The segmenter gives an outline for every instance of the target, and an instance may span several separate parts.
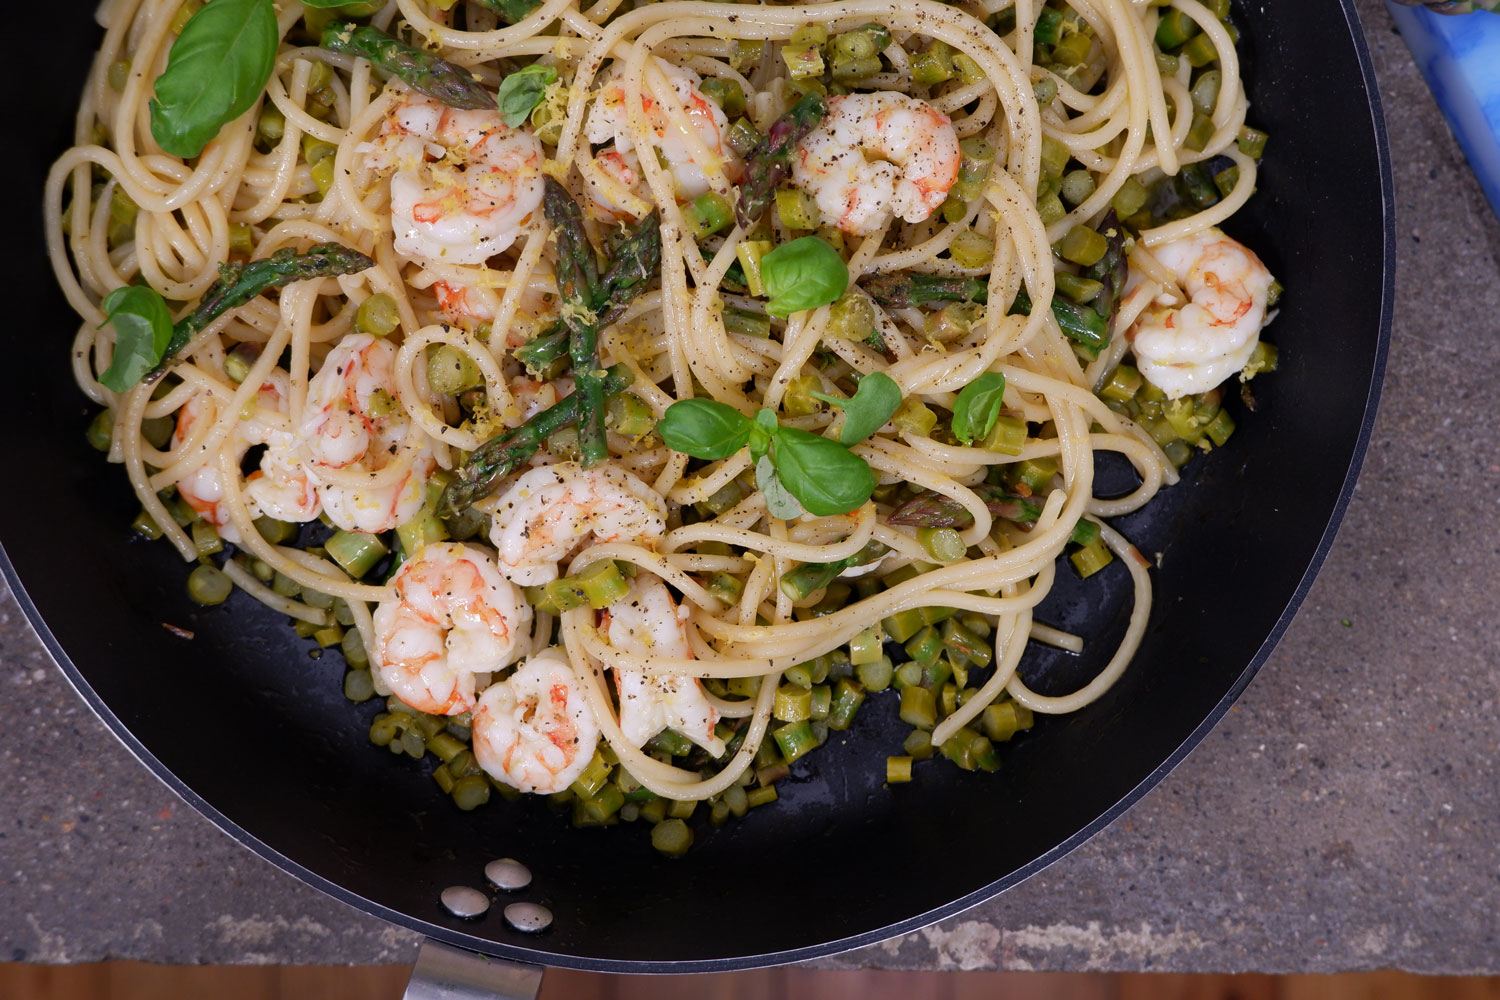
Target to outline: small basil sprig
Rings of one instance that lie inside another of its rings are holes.
[[[724,458],[747,446],[755,462],[757,482],[774,517],[794,517],[803,509],[819,517],[846,513],[864,504],[875,490],[875,476],[866,462],[842,444],[800,429],[781,426],[772,410],[762,408],[752,420],[726,404],[711,400],[689,399],[671,404],[656,429],[669,448],[708,461]]]
[[[117,334],[111,365],[99,377],[99,382],[115,392],[125,392],[134,386],[161,361],[173,334],[173,320],[162,296],[147,286],[130,285],[117,288],[104,297],[100,306],[105,313],[105,321],[100,327],[112,324]]]
[[[1005,386],[1004,374],[993,372],[986,372],[964,387],[959,393],[955,403],[951,425],[955,437],[966,446],[975,440],[984,438],[993,428],[1000,414]]]
[[[848,271],[845,262],[830,244],[814,236],[805,236],[777,247],[764,255],[761,261],[761,278],[768,297],[767,312],[772,316],[785,317],[795,312],[811,309],[834,302],[842,296],[848,285]]]
[[[810,393],[813,397],[843,409],[845,417],[840,434],[840,441],[846,447],[852,447],[871,436],[890,419],[901,406],[902,396],[898,383],[883,372],[874,372],[862,378],[853,397],[844,400],[817,392]]]
[[[186,159],[198,156],[206,144],[217,135],[221,128],[251,108],[260,98],[274,68],[279,32],[271,0],[212,0],[191,16],[172,46],[165,71],[155,81],[155,95],[149,103],[151,133],[165,152]]]
[[[499,86],[497,98],[502,119],[510,127],[517,128],[525,124],[532,111],[544,98],[547,87],[557,79],[558,73],[554,67],[533,64],[506,76]]]

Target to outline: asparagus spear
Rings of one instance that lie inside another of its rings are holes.
[[[603,330],[618,318],[659,269],[661,258],[660,214],[654,211],[637,223],[611,255],[611,263],[599,280],[599,287],[592,305],[598,314],[596,327]],[[560,320],[513,353],[533,374],[542,372],[568,351],[569,333]]]
[[[556,276],[562,299],[562,321],[569,334],[568,344],[577,394],[580,461],[584,467],[592,466],[608,457],[604,423],[603,393],[597,344],[598,322],[593,306],[599,293],[599,277],[593,248],[584,229],[581,210],[564,187],[551,176],[545,180],[543,203],[544,216],[554,228],[557,258]]]
[[[659,271],[661,260],[661,233],[659,212],[654,210],[641,219],[612,252],[609,265],[600,279],[593,307],[599,315],[598,324],[601,329],[613,322]]]
[[[554,228],[558,262],[556,276],[560,292],[565,300],[564,313],[569,312],[566,303],[570,302],[588,311],[593,319],[593,302],[600,284],[595,253],[584,229],[581,210],[563,185],[549,175],[544,182],[543,208],[546,219]]]
[[[1093,305],[1094,310],[1104,317],[1107,327],[1112,327],[1113,318],[1128,276],[1128,268],[1125,251],[1125,234],[1114,209],[1110,209],[1101,222],[1098,230],[1108,240],[1108,249],[1099,261],[1084,271],[1084,276],[1101,282],[1104,288],[1095,299]]]
[[[474,451],[443,494],[439,512],[447,520],[460,514],[475,502],[489,494],[497,482],[535,454],[550,434],[578,420],[581,397],[575,392],[534,416],[522,425],[496,436]],[[616,365],[607,371],[601,382],[602,396],[608,398],[624,390],[633,380],[633,374],[623,365]]]
[[[974,278],[952,277],[907,271],[877,274],[863,281],[860,286],[876,301],[887,308],[905,308],[935,302],[961,301],[983,303],[987,302],[988,286],[986,281]]]
[[[925,490],[890,513],[886,520],[890,524],[939,528],[964,529],[973,524],[973,516],[957,501],[933,490]],[[982,486],[976,489],[992,516],[1026,525],[1034,524],[1041,512],[1041,506],[1028,498],[1006,493],[998,487]]]
[[[481,85],[472,72],[398,40],[373,27],[335,21],[325,27],[321,40],[322,47],[334,52],[359,56],[369,60],[382,74],[398,77],[414,90],[454,108],[477,110],[498,110],[497,98]]]
[[[506,24],[515,24],[528,16],[541,5],[539,0],[479,0],[480,5],[497,14]]]
[[[781,591],[793,600],[802,600],[815,591],[827,586],[844,570],[870,563],[886,554],[889,550],[888,546],[876,540],[872,539],[858,551],[845,559],[822,563],[806,563],[782,575],[780,582]]]
[[[558,359],[568,353],[569,334],[562,322],[558,320],[530,341],[513,351],[514,356],[523,363],[531,374],[538,375],[544,372]]]
[[[1109,341],[1108,321],[1092,308],[1077,305],[1061,297],[1054,296],[1051,307],[1054,316],[1065,335],[1096,355]],[[1010,311],[1011,315],[1031,315],[1032,302],[1024,286],[1017,294]]]
[[[969,301],[983,303],[987,302],[987,284],[980,279],[942,276],[912,272],[893,272],[874,276],[863,281],[860,286],[884,307],[901,308],[948,301]],[[1065,334],[1096,354],[1109,342],[1109,320],[1090,307],[1080,306],[1060,297],[1054,297],[1051,306],[1054,316]],[[1124,278],[1119,278],[1119,287],[1113,284],[1115,272],[1123,270],[1123,234],[1116,225],[1117,237],[1120,247],[1118,261],[1110,263],[1109,281],[1104,276],[1089,275],[1105,283],[1107,291],[1117,297]],[[1013,315],[1029,315],[1033,304],[1024,287],[1018,293],[1010,310]],[[1105,264],[1111,254],[1099,262]]]
[[[735,207],[737,223],[748,232],[759,222],[772,203],[776,186],[790,173],[792,149],[821,124],[828,114],[827,103],[821,95],[814,92],[807,94],[775,121],[746,157],[744,181],[739,190],[739,198]]]
[[[220,278],[208,291],[193,312],[176,323],[170,340],[160,362],[143,379],[144,383],[154,381],[166,373],[176,356],[195,334],[228,311],[244,304],[268,290],[301,280],[357,273],[373,266],[374,261],[362,254],[336,243],[315,245],[301,255],[290,248],[283,248],[269,257],[244,264],[237,263],[220,265]]]

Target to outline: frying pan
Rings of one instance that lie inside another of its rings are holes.
[[[236,594],[225,607],[200,610],[185,598],[185,568],[169,548],[130,537],[136,507],[123,477],[84,442],[89,411],[69,377],[68,346],[76,323],[49,274],[37,210],[19,212],[21,258],[14,259],[0,416],[12,428],[13,486],[0,492],[0,532],[7,576],[41,637],[84,699],[157,776],[248,848],[332,896],[449,945],[518,961],[603,971],[719,971],[814,958],[900,934],[956,913],[1026,878],[1103,827],[1181,760],[1248,683],[1289,621],[1330,543],[1368,441],[1389,334],[1393,260],[1390,169],[1372,73],[1350,0],[1263,0],[1235,7],[1243,28],[1252,122],[1272,134],[1256,199],[1227,228],[1259,253],[1289,289],[1267,338],[1281,347],[1281,370],[1256,381],[1257,412],[1233,411],[1239,428],[1226,447],[1192,461],[1183,482],[1117,525],[1146,554],[1159,557],[1153,620],[1133,665],[1103,699],[1074,715],[1046,719],[1004,748],[1004,769],[989,776],[932,763],[910,785],[884,787],[883,760],[904,737],[891,696],[870,699],[853,729],[796,765],[777,802],[715,831],[698,825],[698,845],[680,861],[656,856],[641,825],[578,830],[539,799],[457,812],[421,766],[372,747],[365,736],[376,707],[343,700],[337,654],[315,659],[280,618]],[[50,19],[48,44],[13,47],[13,79],[30,81],[40,96],[19,101],[27,145],[6,157],[7,178],[20,201],[33,204],[49,161],[70,142],[74,101],[97,37],[90,0],[65,0]],[[1105,571],[1084,584],[1066,569],[1038,617],[1098,640],[1083,657],[1033,648],[1021,672],[1043,692],[1069,691],[1097,671],[1129,608],[1123,572]],[[451,917],[438,903],[444,887],[482,884],[485,863],[505,855],[525,862],[535,879],[517,898],[546,905],[555,919],[540,935],[513,930],[496,906],[475,922]],[[1125,470],[1104,466],[1104,488],[1129,486]],[[162,622],[192,630],[192,640],[176,637]]]

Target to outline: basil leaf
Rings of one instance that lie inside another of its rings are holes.
[[[772,516],[784,519],[799,518],[804,512],[803,508],[784,486],[777,475],[774,463],[768,456],[762,456],[756,463],[755,472],[757,486],[765,497],[768,511]]]
[[[104,298],[101,305],[106,315],[105,325],[113,325],[116,333],[115,349],[110,366],[99,378],[100,383],[116,392],[124,392],[133,387],[160,362],[172,337],[173,323],[165,301],[159,293],[149,287],[132,285],[115,289]]]
[[[385,5],[379,0],[302,0],[304,7],[323,9],[341,9],[340,13],[345,17],[352,18],[368,17],[379,11]]]
[[[774,435],[780,430],[780,425],[774,411],[768,408],[762,408],[756,413],[748,441],[748,448],[751,456],[757,462],[769,452]]]
[[[796,428],[782,427],[776,436],[772,455],[779,479],[809,513],[820,516],[846,513],[860,506],[869,499],[876,485],[875,475],[866,462],[839,443]]]
[[[877,372],[866,376],[861,380],[854,396],[846,400],[816,392],[810,393],[814,397],[845,410],[845,419],[840,434],[841,443],[846,447],[851,447],[868,438],[887,422],[902,405],[902,397],[899,386],[893,379],[883,373]]]
[[[151,133],[165,152],[185,159],[196,157],[222,127],[248,110],[259,100],[274,67],[279,31],[271,0],[212,0],[191,17],[171,48],[166,69],[156,81],[155,95],[149,103]]]
[[[834,302],[844,293],[848,284],[848,271],[845,262],[830,244],[814,236],[806,236],[776,247],[761,259],[761,275],[764,288],[768,296],[767,311],[772,316],[781,317]]]
[[[509,127],[517,128],[525,124],[532,111],[543,99],[547,87],[557,79],[558,74],[556,68],[535,64],[512,73],[505,77],[498,90],[497,99],[502,118]]]
[[[964,387],[957,396],[951,424],[954,435],[966,445],[986,436],[994,426],[1001,412],[1005,380],[1003,373],[986,372]]]
[[[678,401],[669,406],[657,426],[657,432],[668,447],[696,458],[714,460],[728,457],[746,445],[752,429],[751,421],[731,406],[711,399],[694,398]]]
[[[498,14],[506,24],[516,24],[523,20],[541,5],[541,0],[478,0],[480,5]]]

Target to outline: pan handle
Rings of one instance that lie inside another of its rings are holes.
[[[541,967],[505,960],[450,946],[429,938],[422,941],[412,974],[404,994],[404,1000],[536,1000],[545,970]]]

